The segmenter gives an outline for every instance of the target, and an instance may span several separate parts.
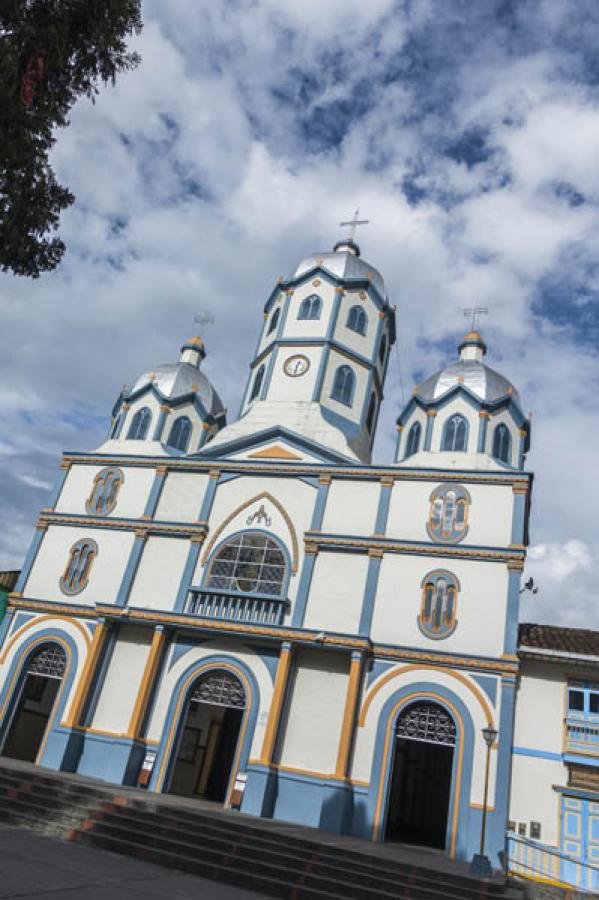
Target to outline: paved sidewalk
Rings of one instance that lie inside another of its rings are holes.
[[[136,900],[162,898],[171,900],[268,900],[265,895],[222,884],[116,854],[69,843],[22,829],[0,826],[0,898],[14,898],[20,900],[115,900]]]

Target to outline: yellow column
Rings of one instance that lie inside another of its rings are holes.
[[[358,709],[362,664],[362,653],[352,652],[348,684],[335,771],[335,777],[342,779],[347,778],[349,771],[349,767],[353,736]]]
[[[293,652],[291,644],[285,642],[282,647],[276,674],[272,700],[261,751],[260,763],[268,765],[272,762],[286,691]]]
[[[128,727],[126,737],[134,739],[141,736],[141,732],[159,668],[166,639],[166,632],[162,626],[156,626],[154,632],[148,656],[137,696]]]
[[[64,724],[70,727],[80,725],[82,717],[88,697],[93,677],[108,634],[109,627],[104,620],[100,620],[97,625],[89,648],[87,656],[70,709],[70,715]]]

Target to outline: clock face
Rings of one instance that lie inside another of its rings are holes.
[[[310,364],[308,358],[303,355],[293,355],[286,360],[284,364],[284,371],[288,376],[295,377],[301,376],[307,372]]]

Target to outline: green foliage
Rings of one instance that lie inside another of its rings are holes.
[[[68,112],[80,95],[94,99],[101,83],[114,83],[117,74],[138,65],[139,55],[127,51],[127,37],[141,30],[140,0],[2,0],[0,7],[0,269],[33,277],[57,267],[66,247],[56,234],[61,211],[73,203],[74,198],[67,188],[59,184],[49,163],[48,154],[56,139],[55,130],[68,124]]]

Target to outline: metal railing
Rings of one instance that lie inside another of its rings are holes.
[[[188,597],[186,612],[206,618],[235,622],[258,623],[276,625],[282,624],[283,618],[287,603],[285,598],[271,596],[263,594],[254,594],[246,595],[235,593],[231,593],[201,588],[191,588]]]
[[[586,755],[593,754],[599,755],[599,723],[591,723],[587,721],[571,719],[566,719],[566,752],[580,752]]]
[[[582,892],[593,894],[599,892],[599,866],[575,858],[561,852],[556,848],[516,834],[508,831],[506,838],[506,863],[507,873],[539,882],[545,882],[566,887],[573,887]]]

